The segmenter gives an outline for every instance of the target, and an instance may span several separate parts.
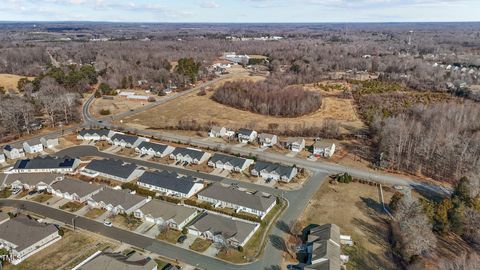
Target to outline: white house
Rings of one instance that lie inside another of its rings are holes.
[[[174,151],[175,148],[171,146],[163,144],[147,142],[146,141],[142,141],[135,149],[135,151],[140,153],[158,157],[164,157],[170,154]]]
[[[2,175],[0,173],[0,186],[9,186],[12,188],[17,188],[27,190],[47,190],[51,185],[57,181],[61,181],[64,177],[62,174],[48,173],[16,173],[12,174],[6,173]]]
[[[88,199],[87,198],[87,202],[90,207],[99,208],[105,209],[113,214],[119,214],[123,213],[130,214],[151,200],[152,199],[133,194],[131,194],[126,190],[116,190],[109,188],[105,188]]]
[[[69,178],[64,179],[56,182],[50,185],[47,190],[54,195],[71,201],[75,201],[81,203],[85,202],[94,195],[101,191],[105,187],[98,185],[89,183],[82,181]]]
[[[276,198],[272,195],[259,192],[251,193],[246,192],[233,187],[226,187],[219,183],[215,183],[197,194],[198,199],[210,203],[216,207],[231,208],[238,212],[243,212],[257,216],[263,219],[268,212],[276,205]]]
[[[20,263],[32,255],[61,239],[57,229],[54,225],[50,224],[39,223],[35,220],[22,215],[21,215],[0,223],[0,248],[5,248],[11,256],[8,260],[11,264],[16,265]]]
[[[195,208],[193,208],[153,199],[138,209],[134,211],[134,216],[146,222],[153,224],[160,225],[164,225],[164,224],[173,229],[182,230],[184,226],[194,219],[198,212]]]
[[[25,157],[25,153],[23,148],[23,144],[22,146],[14,145],[6,145],[3,147],[3,151],[5,155],[8,159],[16,159],[23,158]]]
[[[80,131],[79,131],[77,135],[77,139],[80,140],[91,141],[89,140],[98,141],[106,141],[112,137],[116,132],[112,131],[108,129],[85,129]]]
[[[74,172],[80,163],[80,159],[70,158],[69,157],[61,158],[48,156],[43,157],[37,157],[30,159],[17,160],[10,172],[15,173],[61,173],[65,174]]]
[[[296,175],[298,171],[296,167],[291,167],[267,162],[257,161],[251,171],[251,174],[258,177],[262,177],[264,179],[268,179],[286,182],[290,182]]]
[[[227,131],[225,127],[213,126],[210,131],[209,134],[210,137],[224,137]]]
[[[170,155],[170,159],[173,159],[177,161],[196,164],[200,164],[206,161],[210,156],[210,154],[206,152],[197,149],[177,147]]]
[[[257,137],[257,132],[253,130],[245,129],[240,129],[237,133],[237,137],[239,142],[244,143],[254,142]]]
[[[289,138],[286,143],[286,146],[293,152],[301,152],[305,147],[305,140],[302,138]]]
[[[313,154],[316,156],[326,157],[330,157],[334,154],[336,147],[335,143],[332,142],[327,140],[322,140],[324,141],[318,141],[314,143],[313,148]]]
[[[195,219],[188,227],[188,233],[194,236],[201,237],[216,242],[221,242],[226,241],[226,244],[235,247],[244,246],[254,234],[260,226],[260,224],[226,216],[205,212]]]
[[[52,148],[59,145],[59,141],[57,137],[47,137],[45,136],[40,138],[40,142],[41,142],[44,148]]]
[[[39,153],[43,151],[43,145],[40,139],[34,139],[32,140],[23,142],[23,146],[25,153],[32,154]]]
[[[258,135],[259,142],[262,147],[270,147],[278,143],[278,139],[277,135],[265,133],[262,133]]]
[[[114,145],[123,147],[124,148],[134,148],[139,145],[142,141],[150,141],[149,139],[135,136],[117,133],[110,138],[108,140],[109,143]]]
[[[229,171],[241,172],[248,168],[250,165],[254,163],[254,160],[250,159],[248,159],[232,156],[216,153],[209,159],[208,164],[211,167],[223,169]]]
[[[4,154],[0,154],[0,163],[2,163],[6,162],[6,158]]]
[[[157,191],[166,195],[180,197],[184,198],[188,198],[199,192],[204,186],[203,182],[188,176],[181,176],[177,174],[166,171],[157,171],[153,172],[146,172],[138,179],[137,183],[139,186],[152,191]]]

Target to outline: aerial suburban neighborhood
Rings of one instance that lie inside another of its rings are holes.
[[[0,2],[0,270],[375,270],[480,270],[480,41],[479,2],[474,0],[444,1],[241,1],[145,1],[40,1],[17,0]]]

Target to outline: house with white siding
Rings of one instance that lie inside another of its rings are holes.
[[[23,142],[23,148],[25,152],[25,153],[32,154],[39,153],[43,151],[43,145],[40,139],[34,139],[27,141]]]
[[[31,159],[27,159],[17,160],[14,166],[9,172],[14,173],[60,173],[65,174],[74,172],[80,163],[79,159],[67,157],[63,158],[48,156],[43,157],[36,157]]]
[[[223,137],[225,136],[227,131],[225,127],[213,126],[210,131],[209,134],[210,137]]]
[[[212,204],[214,207],[231,208],[237,212],[243,212],[257,216],[263,219],[276,204],[276,198],[270,194],[259,192],[250,193],[239,189],[235,187],[227,187],[219,183],[215,183],[197,194],[198,199]]]
[[[286,146],[293,152],[301,152],[305,147],[305,140],[302,138],[289,138],[286,143]]]
[[[202,180],[197,180],[189,176],[181,176],[176,173],[165,171],[156,171],[154,172],[146,172],[138,179],[137,184],[141,187],[152,191],[156,191],[170,196],[182,197],[183,198],[188,198],[199,192],[200,190],[204,188],[204,184]]]
[[[22,144],[13,144],[9,145],[5,145],[3,148],[3,152],[8,159],[18,159],[23,158],[25,157],[25,153]]]
[[[141,207],[134,211],[134,216],[144,221],[152,224],[161,225],[166,225],[170,228],[178,230],[182,230],[186,224],[187,224],[195,218],[198,212],[195,208],[185,207],[187,206],[173,204],[168,202],[153,199]]]
[[[110,139],[116,132],[113,131],[108,129],[85,129],[78,132],[77,137],[78,140],[93,141],[106,141]]]
[[[208,165],[215,168],[218,168],[229,171],[241,172],[248,168],[248,167],[254,163],[254,160],[233,156],[216,153],[210,158],[209,162],[208,160]]]
[[[108,159],[104,159],[100,160],[92,160],[86,167],[81,170],[81,174],[93,178],[98,177],[102,177],[111,179],[123,182],[129,182],[139,177],[144,173],[143,169],[134,164],[123,162],[122,160]]]
[[[188,233],[194,236],[201,237],[212,241],[216,243],[226,241],[226,244],[233,247],[243,247],[250,239],[258,229],[260,227],[259,223],[252,222],[209,212],[204,212],[195,219],[188,227]]]
[[[336,145],[332,141],[326,140],[322,140],[314,143],[313,148],[313,155],[317,156],[318,157],[332,157],[336,149]]]
[[[197,164],[200,164],[204,162],[209,158],[211,154],[208,153],[197,149],[177,147],[178,148],[175,148],[173,152],[169,155],[171,159],[182,162]]]
[[[59,145],[59,141],[58,137],[54,136],[45,136],[40,138],[40,142],[41,142],[44,148],[48,148],[49,149],[54,148],[54,147]]]
[[[83,181],[70,178],[66,178],[60,181],[57,181],[50,185],[47,190],[54,195],[68,200],[77,202],[82,203],[86,202],[92,196],[103,190],[104,186],[88,183]]]
[[[262,133],[258,135],[259,142],[261,146],[265,148],[267,147],[271,147],[276,144],[278,143],[278,139],[277,135],[265,133]]]
[[[9,253],[10,257],[7,259],[11,264],[16,265],[20,263],[32,255],[61,239],[58,230],[55,225],[40,223],[34,219],[21,215],[14,218],[9,219],[0,223],[0,248],[6,249]]]
[[[267,180],[267,179],[286,182],[290,182],[296,175],[298,171],[296,167],[287,166],[266,162],[261,161],[257,161],[251,170],[251,174],[255,176],[260,177]]]
[[[119,146],[125,148],[134,148],[138,146],[141,142],[146,141],[151,141],[147,138],[139,137],[138,136],[123,134],[117,133],[112,136],[112,137],[108,139],[108,142],[113,145]]]
[[[130,214],[151,200],[151,198],[148,198],[134,194],[130,194],[127,190],[115,190],[107,187],[92,196],[86,201],[90,207],[104,209],[110,212],[115,215],[123,213]]]
[[[5,173],[0,175],[0,187],[6,187],[17,188],[27,190],[39,190],[37,191],[47,190],[54,182],[60,181],[64,178],[64,174],[48,173]]]
[[[145,154],[158,157],[164,157],[172,153],[175,149],[174,147],[168,145],[143,141],[135,148],[136,153],[137,152],[143,154]]]
[[[237,135],[238,141],[241,143],[246,143],[253,142],[256,140],[257,136],[257,132],[253,130],[247,129],[243,129],[243,128],[239,130],[238,129]]]

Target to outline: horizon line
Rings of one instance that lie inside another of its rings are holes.
[[[26,20],[0,20],[0,23],[115,23],[138,24],[369,24],[396,23],[400,24],[405,23],[480,23],[480,20],[476,21],[335,21],[313,22],[257,22],[247,22],[249,21],[241,22],[187,22],[189,21],[181,22],[182,21],[176,22],[160,21],[156,22],[140,21],[113,21],[91,20],[34,20],[30,21]]]

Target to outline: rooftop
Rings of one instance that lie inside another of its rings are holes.
[[[121,134],[118,133],[114,135],[111,138],[112,141],[123,141],[130,144],[134,144],[139,138],[139,137],[131,135]]]
[[[120,160],[110,159],[103,159],[101,160],[93,160],[84,168],[89,170],[103,173],[126,179],[138,168],[136,164],[126,163]]]
[[[56,232],[57,232],[57,228],[51,224],[46,224],[40,223],[33,219],[21,215],[0,224],[0,238],[5,240],[16,245],[17,246],[16,250],[20,251],[38,242],[48,236]]]
[[[148,257],[144,257],[136,253],[129,256],[126,256],[119,253],[103,252],[98,255],[77,269],[80,270],[103,270],[107,269],[124,270],[153,270],[157,265],[155,261]]]
[[[190,192],[190,191],[197,182],[193,177],[187,176],[181,176],[176,173],[165,171],[156,171],[154,172],[145,172],[138,180],[138,182],[155,186],[160,187],[182,193],[186,194]]]
[[[235,167],[242,167],[247,161],[247,159],[233,156],[223,154],[215,153],[210,159],[210,161],[215,163],[218,161],[219,161],[224,164],[227,163],[228,163]]]
[[[176,155],[181,154],[182,156],[186,156],[187,155],[194,159],[200,160],[203,156],[204,156],[205,152],[200,150],[190,148],[186,148],[178,147],[171,153],[176,156]]]
[[[85,129],[78,132],[80,136],[91,135],[108,136],[108,135],[110,131],[109,129]]]
[[[257,161],[255,164],[253,169],[258,172],[264,170],[271,173],[271,172],[275,172],[282,176],[285,175],[290,175],[293,169],[293,167],[277,164],[266,162],[261,161]]]
[[[59,190],[63,193],[67,193],[72,194],[74,193],[81,197],[83,197],[103,188],[102,186],[94,184],[90,184],[82,181],[69,178],[64,179],[64,180],[56,182],[50,186],[55,190]]]
[[[17,180],[24,184],[30,185],[31,186],[36,185],[40,183],[50,184],[55,181],[58,180],[64,176],[62,174],[46,173],[19,173],[17,174],[0,174],[0,186],[3,182],[6,185],[10,185]]]
[[[114,207],[119,205],[123,207],[125,210],[129,209],[134,206],[146,199],[146,198],[135,194],[131,194],[126,190],[115,190],[110,188],[106,188],[98,193],[92,196],[92,198],[96,203],[101,201],[108,205],[109,204],[113,205]]]
[[[198,211],[196,209],[174,204],[158,200],[152,200],[138,209],[145,215],[150,215],[155,218],[161,218],[164,220],[168,220],[172,219],[178,224],[184,221]]]
[[[144,148],[148,149],[152,149],[157,152],[163,152],[170,146],[163,144],[149,142],[143,141],[136,147],[140,149]]]
[[[43,157],[36,157],[31,159],[27,159],[19,160],[14,164],[14,169],[47,169],[68,168],[72,168],[76,159],[68,157],[62,158],[47,156]]]

